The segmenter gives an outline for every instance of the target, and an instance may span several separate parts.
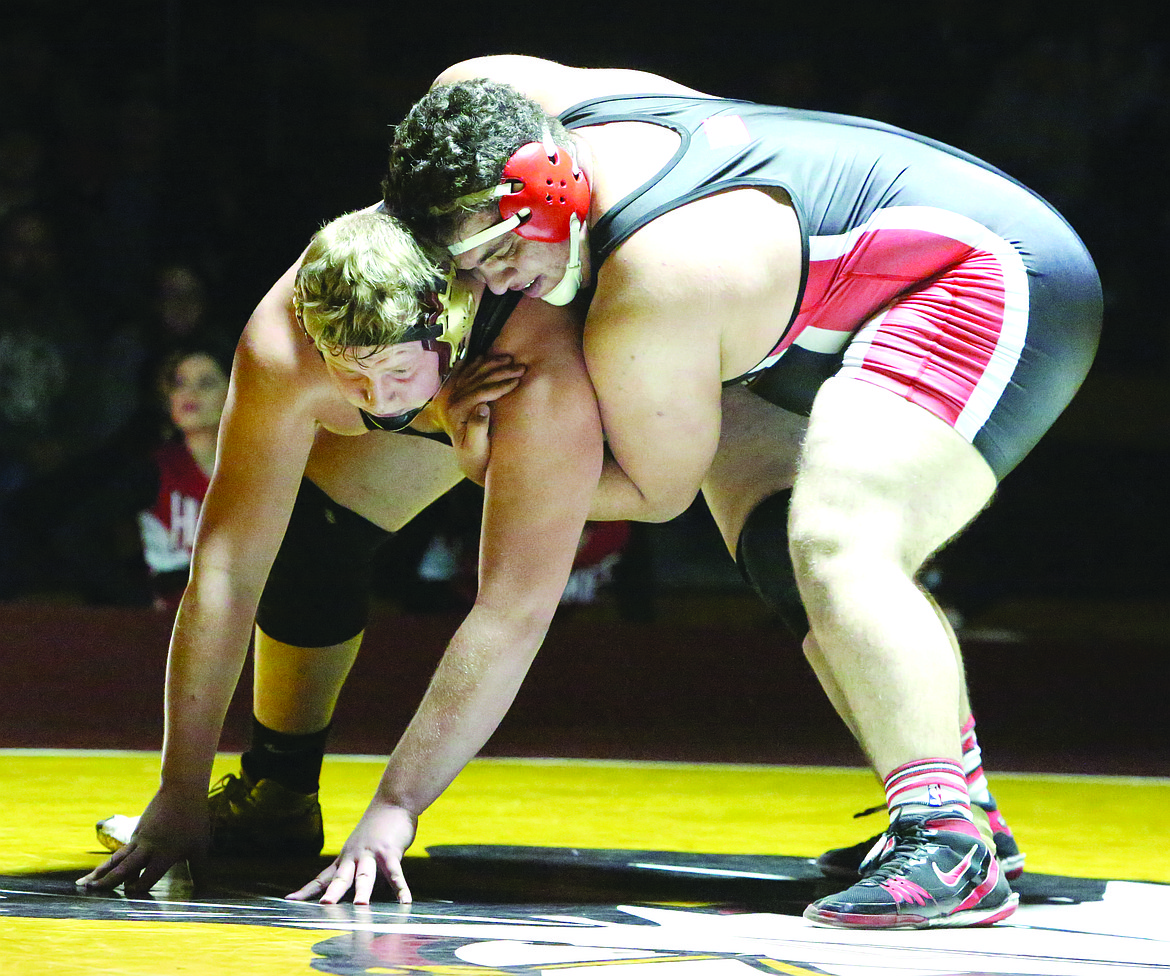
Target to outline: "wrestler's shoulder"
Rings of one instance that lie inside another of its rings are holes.
[[[546,110],[554,114],[587,99],[615,95],[650,92],[696,95],[704,94],[651,72],[623,69],[574,67],[548,60],[525,55],[491,55],[471,59],[452,65],[439,75],[434,84],[443,84],[478,78],[485,78],[511,85],[542,104]]]
[[[284,410],[302,407],[311,411],[319,409],[322,401],[335,399],[336,395],[320,355],[306,334],[295,325],[295,319],[253,314],[243,332],[237,349],[233,371],[233,382],[238,396],[248,399],[278,400]]]

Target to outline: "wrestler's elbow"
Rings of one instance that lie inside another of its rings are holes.
[[[607,450],[598,487],[591,504],[589,519],[595,521],[612,521],[665,522],[675,518],[687,509],[698,493],[698,486],[688,486],[656,480],[647,472],[627,472]]]
[[[684,513],[691,505],[697,494],[697,489],[689,490],[673,486],[664,486],[648,490],[643,489],[641,512],[638,521],[661,523],[669,521]]]

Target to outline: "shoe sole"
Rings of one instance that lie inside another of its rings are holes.
[[[802,916],[810,922],[837,928],[864,929],[921,929],[939,927],[977,927],[988,926],[1007,918],[1014,913],[1019,903],[1019,895],[1013,892],[1003,903],[993,908],[969,910],[931,918],[906,914],[891,914],[879,915],[831,912],[819,909],[814,905],[808,906]]]

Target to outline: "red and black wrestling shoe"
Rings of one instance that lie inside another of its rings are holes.
[[[804,918],[821,924],[847,928],[923,928],[947,926],[986,926],[1005,919],[1015,911],[1020,897],[1012,892],[994,854],[974,823],[958,814],[899,814],[861,867],[862,879],[841,893],[817,900],[804,911]]]

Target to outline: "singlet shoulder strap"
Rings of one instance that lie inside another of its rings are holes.
[[[485,354],[502,330],[509,317],[521,299],[522,293],[518,291],[509,291],[503,295],[497,295],[485,289],[477,310],[468,349],[468,357],[475,357]]]
[[[634,121],[654,124],[674,131],[680,137],[677,150],[655,175],[614,205],[589,228],[592,268],[599,269],[607,256],[641,226],[658,216],[704,194],[702,188],[695,188],[685,197],[667,194],[660,200],[650,191],[668,178],[689,153],[696,131],[712,116],[748,104],[734,100],[672,94],[640,93],[636,94],[595,98],[574,105],[560,115],[561,122],[570,129],[615,122]]]

